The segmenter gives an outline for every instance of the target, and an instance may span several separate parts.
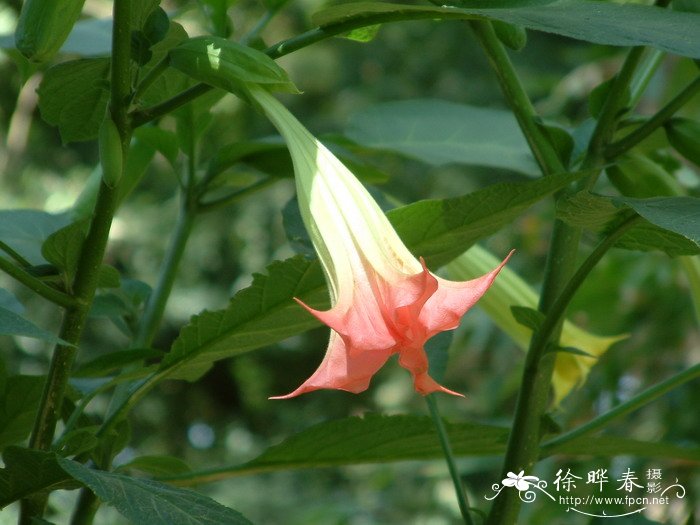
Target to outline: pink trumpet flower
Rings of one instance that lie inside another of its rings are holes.
[[[494,270],[481,277],[463,282],[448,281],[431,273],[422,259],[416,259],[404,245],[379,207],[355,176],[272,96],[261,88],[251,86],[249,93],[284,137],[293,161],[298,199],[302,216],[329,283],[332,308],[327,311],[318,311],[297,300],[309,312],[331,328],[330,341],[324,359],[316,371],[292,393],[270,399],[286,399],[319,389],[337,389],[358,393],[367,389],[372,377],[393,354],[398,354],[399,364],[412,374],[415,390],[423,395],[438,391],[461,396],[437,383],[428,373],[428,361],[424,347],[427,340],[439,332],[455,329],[463,316],[489,288],[510,255]]]

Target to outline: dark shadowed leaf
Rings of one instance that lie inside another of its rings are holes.
[[[182,329],[178,338],[162,363],[161,369],[169,369],[168,376],[193,380],[205,372],[215,360],[234,355],[275,342],[317,326],[318,322],[291,299],[295,297],[316,308],[325,308],[328,303],[328,294],[318,261],[311,261],[299,256],[282,262],[275,262],[268,267],[268,275],[256,274],[252,285],[236,294],[226,309],[214,312],[206,311],[193,317],[188,325]]]
[[[371,106],[351,117],[346,133],[350,139],[364,146],[395,152],[434,165],[455,163],[477,165],[507,169],[530,175],[538,174],[539,170],[516,120],[509,111],[463,105],[439,100],[413,100],[387,103]]]
[[[617,247],[640,251],[661,250],[671,256],[700,254],[700,235],[697,218],[699,209],[700,199],[689,197],[678,197],[639,199],[600,196],[587,192],[580,192],[559,204],[556,214],[563,220],[573,225],[604,233],[614,228],[632,209],[644,218],[633,227],[616,243]]]
[[[321,423],[288,438],[278,445],[271,447],[253,460],[242,465],[170,477],[170,481],[180,484],[210,482],[234,476],[281,470],[416,460],[442,459],[442,450],[432,421],[429,417],[400,415],[390,416],[367,414],[362,416]],[[554,449],[547,450],[547,454],[590,455],[592,451],[601,456],[611,456],[626,454],[655,457],[665,457],[700,461],[700,449],[696,447],[684,447],[662,442],[645,442],[612,436],[592,437],[586,436]],[[450,423],[446,424],[454,454],[466,457],[497,455],[504,451],[509,432],[508,428],[474,423]]]
[[[39,95],[39,105],[42,116],[48,123],[58,127],[63,142],[81,141],[94,139],[97,135],[99,127],[104,118],[109,99],[108,80],[110,62],[108,58],[92,58],[64,62],[50,68],[46,73],[37,91]]]
[[[58,458],[59,464],[68,474],[88,487],[104,502],[115,507],[118,511],[135,525],[248,525],[252,523],[239,513],[222,505],[207,497],[190,490],[178,488],[155,481],[135,478],[119,474],[91,469],[79,463],[63,458]]]
[[[533,331],[537,331],[545,318],[544,314],[535,309],[522,306],[511,306],[510,309],[513,316],[517,322]]]
[[[21,442],[28,437],[32,429],[37,409],[42,393],[45,378],[41,376],[16,375],[8,377],[4,382],[4,387],[0,393],[0,452],[6,447]]]
[[[456,7],[445,6],[441,7],[419,6],[372,2],[355,2],[331,7],[316,14],[313,19],[314,23],[325,28],[340,24],[345,30],[377,23],[376,16],[384,16],[385,21],[428,18],[435,19],[473,19],[486,18],[518,25],[529,29],[547,32],[594,43],[618,46],[651,46],[675,54],[696,58],[700,58],[700,13],[685,13],[653,6],[584,0],[462,0],[454,2]],[[371,15],[373,20],[365,21]]]
[[[41,247],[47,238],[54,232],[70,223],[70,214],[53,214],[37,210],[23,209],[15,210],[0,210],[0,239],[20,254],[31,263],[35,265],[47,262],[41,254]]]
[[[19,336],[28,337],[54,343],[62,341],[54,334],[39,327],[27,319],[11,310],[0,306],[0,335]]]
[[[13,502],[37,492],[59,489],[77,488],[78,484],[68,476],[58,464],[54,453],[15,447],[7,447],[3,452],[2,456],[6,467],[0,470],[0,509]]]

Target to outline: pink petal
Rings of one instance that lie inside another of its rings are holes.
[[[435,294],[430,297],[425,306],[421,311],[419,319],[430,336],[443,331],[453,329],[457,327],[461,318],[481,297],[487,291],[502,268],[507,262],[514,252],[513,249],[497,268],[485,275],[469,281],[457,282],[436,277],[439,286]]]
[[[392,352],[368,351],[351,357],[342,338],[336,332],[332,331],[327,352],[320,366],[302,385],[288,395],[270,397],[270,399],[289,399],[308,392],[320,389],[337,389],[357,393],[364,391],[368,388],[371,378],[383,365],[390,356]]]
[[[299,304],[332,329],[329,346],[323,361],[311,377],[292,393],[270,399],[285,399],[318,389],[339,389],[357,393],[367,389],[371,378],[393,353],[399,353],[399,364],[413,375],[414,389],[424,396],[437,391],[459,396],[463,396],[438,384],[428,373],[429,365],[424,345],[428,339],[439,332],[456,328],[462,315],[484,294],[510,256],[510,253],[499,267],[482,277],[466,282],[449,281],[431,274],[421,258],[422,271],[411,276],[392,269],[382,269],[390,275],[382,275],[365,260],[353,265],[352,277],[353,285],[352,292],[338,298],[337,303],[329,310],[324,312],[313,309],[297,300]]]

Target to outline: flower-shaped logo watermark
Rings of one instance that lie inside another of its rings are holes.
[[[500,484],[496,483],[491,486],[494,493],[491,497],[483,496],[488,500],[493,500],[506,488],[513,488],[517,489],[521,500],[525,502],[531,502],[535,500],[537,496],[536,492],[530,489],[536,489],[548,496],[551,500],[555,501],[555,498],[545,490],[547,486],[547,482],[535,476],[525,475],[525,471],[521,470],[518,474],[509,471]]]
[[[527,491],[530,487],[531,483],[539,481],[539,479],[535,476],[524,476],[524,470],[521,470],[517,475],[512,472],[508,472],[506,478],[501,481],[502,485],[506,487],[513,487],[517,488],[519,492]]]

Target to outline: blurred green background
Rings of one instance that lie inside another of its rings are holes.
[[[147,453],[179,456],[197,470],[241,463],[288,436],[323,421],[369,412],[427,414],[425,402],[413,392],[408,374],[394,362],[384,368],[363,395],[324,390],[289,401],[268,401],[267,396],[286,393],[302,382],[321,360],[327,340],[327,329],[320,329],[218,364],[196,384],[168,381],[142,401],[131,417],[131,441],[116,462]],[[505,107],[495,78],[465,23],[420,21],[383,26],[377,38],[366,45],[336,37],[279,60],[304,95],[282,97],[292,111],[315,135],[342,135],[352,114],[380,102],[432,98],[485,107]],[[603,357],[584,386],[569,397],[553,417],[565,427],[581,423],[631,395],[700,359],[697,315],[687,293],[689,287],[677,263],[662,254],[611,251],[576,298],[569,317],[587,330],[604,335],[631,334]],[[438,461],[251,475],[199,487],[204,492],[259,524],[413,524],[438,525],[459,523],[459,513],[445,465]],[[202,216],[196,225],[155,346],[167,350],[188,317],[204,309],[219,309],[271,261],[294,254],[284,234],[281,210],[293,195],[292,179],[285,178],[235,205]],[[23,79],[26,69],[13,53],[0,52],[0,207],[63,211],[73,203],[98,161],[95,142],[62,144],[56,130],[40,120],[35,92],[42,70]],[[464,320],[454,339],[445,384],[467,394],[466,399],[440,398],[445,418],[509,425],[524,354],[476,308]],[[511,55],[526,87],[544,117],[573,128],[588,118],[587,98],[590,91],[619,68],[624,51],[531,32],[526,49]],[[138,188],[123,205],[114,224],[107,258],[124,276],[154,284],[177,210],[177,173],[158,155]],[[495,182],[524,177],[512,172],[459,165],[432,167],[394,155],[375,153],[368,160],[389,178],[377,188],[402,202],[462,194]],[[639,439],[698,444],[700,392],[696,381],[615,423],[609,432]],[[535,473],[551,482],[560,467],[581,474],[600,467],[612,470],[662,468],[667,478],[678,478],[689,491],[682,502],[616,523],[676,523],[698,503],[697,465],[639,457],[599,458],[593,450],[589,458],[553,457],[539,464]],[[547,200],[483,244],[499,255],[516,248],[512,266],[535,287],[539,286],[553,211]],[[212,108],[213,119],[199,146],[200,172],[217,149],[232,142],[274,134],[272,128],[250,108],[228,94]],[[668,57],[651,83],[638,111],[650,114],[698,72],[690,60]],[[0,338],[0,356],[12,373],[38,374],[46,369],[50,349],[45,343],[23,338]],[[310,15],[324,5],[317,0],[289,2],[261,34],[268,45],[311,28]],[[460,459],[473,505],[486,510],[492,484],[499,481],[500,458]],[[127,345],[127,338],[107,319],[92,319],[79,358],[86,360]],[[207,2],[163,2],[163,7],[193,35],[211,31]],[[27,307],[28,314],[38,325],[54,330],[60,323],[60,312],[0,275],[0,286],[11,290]],[[543,501],[524,506],[522,523],[598,523],[587,518],[567,515],[562,507]],[[228,13],[233,37],[244,34],[265,11],[261,4],[244,0],[231,3]],[[12,33],[20,2],[0,2],[0,34]],[[61,524],[77,493],[60,491],[50,500]],[[111,1],[87,0],[84,15],[108,18]],[[697,194],[697,172],[689,165],[677,166],[688,191]],[[96,523],[122,523],[113,509],[102,508]],[[14,508],[0,513],[0,523],[14,523]],[[700,118],[698,97],[683,113]],[[231,179],[250,177],[250,168],[238,167]],[[106,397],[92,403],[96,413],[105,409]],[[599,191],[614,191],[602,179]],[[168,117],[161,124],[173,128]]]

